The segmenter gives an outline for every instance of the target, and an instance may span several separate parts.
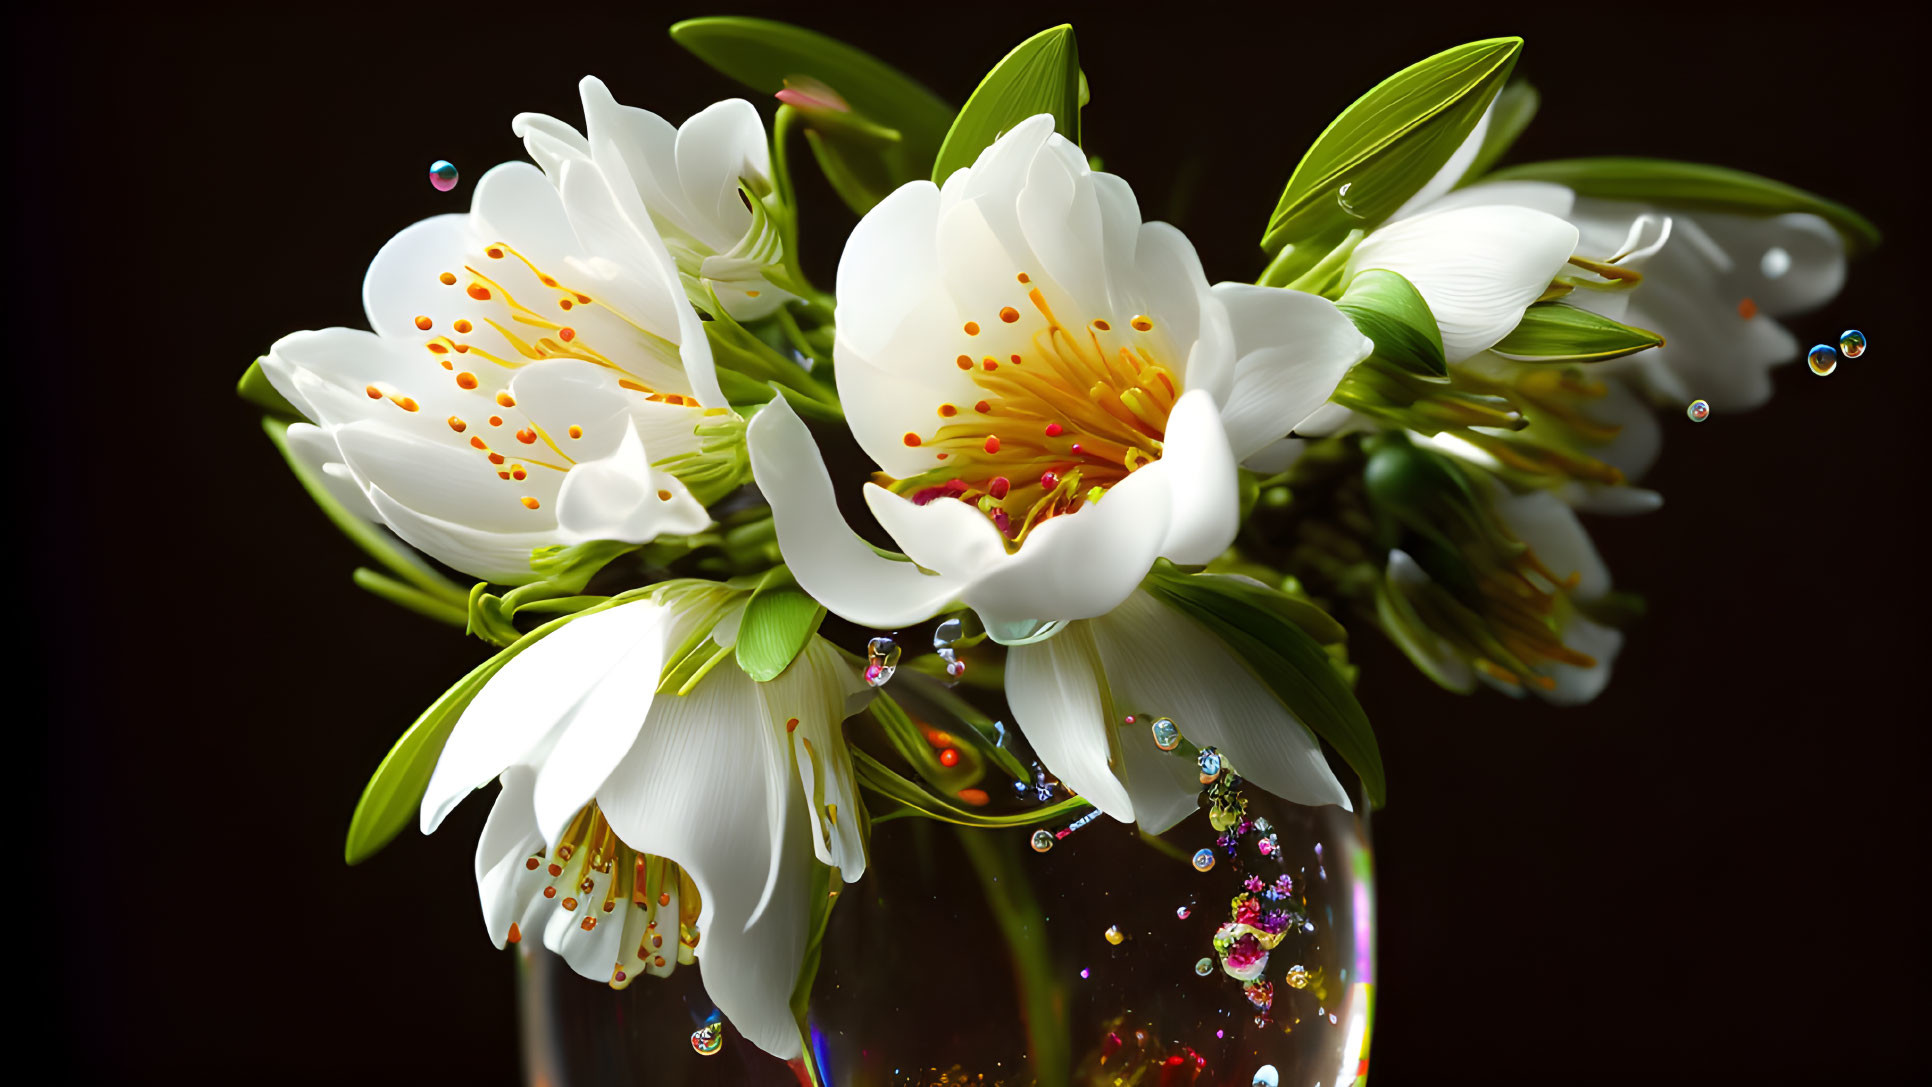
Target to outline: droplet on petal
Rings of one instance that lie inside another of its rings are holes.
[[[1031,837],[1030,844],[1034,851],[1041,853],[1049,852],[1054,846],[1056,840],[1052,833],[1045,829],[1037,829]]]
[[[1837,354],[1830,345],[1820,344],[1810,349],[1807,358],[1808,365],[1813,373],[1819,376],[1827,376],[1834,372],[1837,364]]]
[[[1181,734],[1172,720],[1162,717],[1152,722],[1151,730],[1154,743],[1161,751],[1173,751],[1181,743]]]
[[[1223,761],[1216,748],[1210,747],[1201,749],[1197,759],[1201,778],[1203,782],[1210,782],[1221,774],[1223,767]]]
[[[863,677],[869,685],[876,687],[881,686],[892,678],[901,657],[901,648],[890,638],[881,636],[870,639],[867,649],[868,658]]]
[[[1365,215],[1357,210],[1356,205],[1350,200],[1352,182],[1344,182],[1337,191],[1336,200],[1339,208],[1347,215],[1356,219],[1366,219]]]
[[[1700,399],[1696,399],[1687,408],[1687,416],[1694,422],[1703,422],[1710,416],[1711,408],[1707,401]]]
[[[1193,855],[1192,864],[1197,871],[1205,873],[1215,866],[1216,858],[1212,850],[1203,847]]]
[[[430,167],[429,176],[432,186],[439,191],[448,192],[455,188],[459,182],[459,172],[454,164],[446,160],[436,160]]]
[[[1847,359],[1859,358],[1865,351],[1867,344],[1866,338],[1862,332],[1857,330],[1847,330],[1841,334],[1839,345],[1839,352]]]

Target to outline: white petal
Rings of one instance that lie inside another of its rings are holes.
[[[747,428],[747,442],[755,480],[772,507],[778,541],[793,574],[806,592],[830,610],[857,624],[892,629],[927,617],[956,596],[963,583],[958,579],[927,574],[911,563],[887,560],[849,530],[839,515],[830,477],[807,428],[781,397],[762,408]]]
[[[1804,213],[1792,213],[1766,218],[1699,212],[1691,218],[1732,259],[1732,271],[1724,282],[1740,298],[1750,297],[1760,310],[1776,317],[1807,312],[1834,297],[1842,288],[1847,270],[1844,240],[1820,217]]]
[[[1310,805],[1337,804],[1349,808],[1349,799],[1324,758],[1318,741],[1219,640],[1188,618],[1139,591],[1114,612],[1091,624],[1117,705],[1137,713],[1171,718],[1186,738],[1197,746],[1214,746],[1224,753],[1238,773],[1270,792],[1294,803]],[[1129,738],[1151,743],[1151,733]]]
[[[932,285],[937,265],[937,230],[940,201],[939,190],[928,182],[912,182],[900,187],[875,206],[853,230],[845,243],[837,274],[839,344],[861,358],[874,358],[895,334],[900,322]],[[847,357],[842,352],[837,361],[844,366]]]
[[[1109,733],[1113,723],[1102,687],[1104,680],[1090,623],[1073,623],[1055,636],[1039,643],[1009,648],[1004,681],[1009,704],[1016,721],[1043,764],[1070,789],[1107,814],[1126,823],[1135,820],[1135,810],[1127,791],[1113,770]]]
[[[1205,564],[1225,551],[1232,543],[1239,526],[1239,490],[1235,459],[1215,405],[1204,390],[1189,390],[1176,403],[1167,421],[1161,460],[1140,472],[1157,470],[1167,476],[1171,505],[1160,555],[1183,564]]]
[[[1348,259],[1347,276],[1372,268],[1388,269],[1406,277],[1422,295],[1439,323],[1447,359],[1454,363],[1492,346],[1515,328],[1525,308],[1546,290],[1573,252],[1579,234],[1574,226],[1554,216],[1524,208],[1477,206],[1421,215],[1388,225],[1369,235]]]
[[[465,710],[449,736],[427,786],[421,807],[422,832],[431,834],[459,801],[543,744],[557,724],[621,661],[636,643],[656,628],[658,604],[641,602],[578,618],[522,651],[490,679]]]
[[[533,549],[555,543],[554,526],[538,532],[504,533],[486,531],[422,514],[394,500],[379,487],[369,486],[366,494],[382,521],[405,542],[457,570],[499,585],[520,585],[537,579],[529,563]]]
[[[1576,598],[1586,600],[1597,599],[1610,590],[1611,576],[1588,534],[1572,509],[1549,492],[1533,491],[1525,494],[1501,498],[1498,502],[1498,513],[1511,532],[1532,549],[1538,559],[1559,578],[1575,577],[1577,581],[1574,591]]]
[[[1490,205],[1512,206],[1540,211],[1568,220],[1578,201],[1571,189],[1554,183],[1535,181],[1492,181],[1474,185],[1448,193],[1431,202],[1421,213],[1429,214],[1459,208]]]
[[[1593,657],[1596,663],[1586,668],[1559,663],[1548,670],[1548,674],[1556,683],[1555,689],[1541,693],[1545,700],[1558,705],[1578,705],[1594,699],[1607,685],[1615,659],[1623,640],[1622,632],[1595,623],[1580,616],[1572,616],[1564,627],[1564,644],[1570,648]]]
[[[535,775],[528,767],[512,766],[502,774],[502,788],[492,808],[477,846],[474,866],[486,930],[499,950],[506,945],[511,926],[521,920],[536,887],[525,866],[525,860],[543,846],[543,838],[537,827],[531,807],[531,792]]]
[[[1489,129],[1496,106],[1496,100],[1492,100],[1476,124],[1437,173],[1390,215],[1390,220],[1401,219],[1421,209],[1437,210],[1433,204],[1455,187],[1474,162]]]
[[[610,457],[576,464],[566,477],[558,495],[558,522],[561,538],[570,543],[605,539],[644,544],[660,534],[688,534],[700,531],[712,522],[708,514],[677,477],[652,469],[635,426],[626,419],[622,443]]]
[[[789,731],[797,773],[810,823],[813,850],[821,862],[839,869],[845,882],[857,881],[867,866],[864,837],[860,825],[860,798],[842,726],[850,702],[872,690],[825,639],[813,637],[788,669],[777,678],[758,687],[770,722],[778,729],[797,719],[797,727]]]
[[[864,488],[865,501],[876,519],[902,551],[917,564],[947,576],[970,580],[983,570],[1008,559],[1002,536],[992,522],[973,505],[953,498],[939,498],[922,506],[875,484],[867,483]]]
[[[731,249],[751,226],[751,212],[743,205],[738,189],[741,179],[761,185],[769,182],[769,154],[763,125],[755,107],[741,99],[731,99],[711,105],[688,119],[679,129],[675,148],[680,184],[706,230],[698,236],[719,253]]]
[[[1236,460],[1244,460],[1285,436],[1324,405],[1350,367],[1372,353],[1373,345],[1331,301],[1309,293],[1223,282],[1212,291],[1227,308],[1237,357],[1232,390],[1221,413]]]

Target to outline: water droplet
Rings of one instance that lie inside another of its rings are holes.
[[[892,678],[901,657],[901,648],[889,637],[875,637],[869,641],[867,649],[867,664],[864,671],[864,677],[867,683],[874,687],[882,686]]]
[[[946,662],[946,672],[950,677],[957,678],[963,676],[966,666],[965,662],[947,655]]]
[[[429,179],[433,187],[439,191],[448,192],[455,188],[459,181],[459,172],[454,164],[446,160],[437,160],[430,166]]]
[[[1197,961],[1194,967],[1194,971],[1198,976],[1205,977],[1209,975],[1213,970],[1213,963],[1210,958],[1204,957]]]
[[[1352,182],[1344,182],[1337,191],[1336,198],[1339,208],[1350,217],[1357,219],[1366,219],[1365,215],[1359,212],[1350,198]]]
[[[690,1039],[693,1048],[698,1054],[706,1056],[715,1055],[721,1051],[723,1041],[722,1024],[714,1021],[705,1025],[692,1033]]]
[[[1090,970],[1087,968],[1082,968],[1080,972],[1080,976],[1082,979],[1086,979],[1090,977]]]
[[[1185,919],[1189,917],[1191,913],[1191,908],[1185,905],[1177,908],[1176,915],[1178,919]]]
[[[1711,408],[1707,401],[1698,399],[1691,402],[1686,411],[1687,416],[1694,422],[1703,422],[1710,416]]]
[[[1217,750],[1212,747],[1202,748],[1197,758],[1200,774],[1203,782],[1210,782],[1221,774],[1223,767],[1222,759]]]
[[[1124,940],[1124,935],[1117,926],[1111,926],[1105,931],[1104,935],[1107,942],[1113,945],[1120,945]]]
[[[1790,254],[1784,248],[1775,246],[1766,250],[1761,257],[1760,266],[1761,274],[1768,279],[1778,279],[1788,272],[1792,263]]]
[[[1044,829],[1040,829],[1035,831],[1031,838],[1030,845],[1037,852],[1044,853],[1049,851],[1054,847],[1055,839],[1052,833]]]
[[[1161,751],[1173,751],[1180,744],[1182,737],[1176,725],[1169,718],[1161,717],[1152,722],[1151,729],[1154,743]]]
[[[1263,1064],[1254,1074],[1251,1087],[1279,1087],[1279,1075],[1277,1069],[1271,1064]]]
[[[1847,330],[1841,334],[1839,345],[1839,352],[1847,359],[1859,358],[1865,351],[1867,344],[1866,338],[1862,332],[1857,330]]]
[[[955,648],[965,637],[964,625],[959,618],[949,618],[936,626],[933,636],[933,645],[936,650]]]
[[[1308,986],[1310,979],[1310,974],[1302,965],[1298,964],[1289,969],[1284,976],[1284,981],[1291,987],[1297,989],[1304,989]]]
[[[1819,376],[1827,376],[1834,372],[1837,364],[1837,354],[1830,345],[1820,344],[1810,349],[1807,358],[1808,365],[1813,373]]]
[[[1192,864],[1197,871],[1205,873],[1213,868],[1216,862],[1215,854],[1210,849],[1202,848],[1193,855]]]

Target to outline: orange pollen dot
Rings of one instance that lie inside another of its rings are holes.
[[[568,310],[572,308],[573,304],[572,300],[568,299],[559,299],[559,305],[561,309]]]
[[[458,279],[453,273],[447,272],[443,272],[438,277],[439,281],[445,285],[454,285]]]
[[[515,433],[518,441],[524,444],[533,444],[538,439],[536,434],[531,428],[524,428]]]
[[[1105,319],[1095,319],[1092,323],[1093,327],[1104,332],[1110,330],[1110,325]]]
[[[508,408],[516,406],[516,401],[506,392],[498,392],[495,399],[500,406]]]
[[[960,369],[970,371],[973,365],[972,358],[968,355],[962,354],[956,359],[956,363]]]
[[[800,723],[799,719],[795,717],[788,719],[787,726],[787,733],[794,732]]]
[[[440,365],[447,371],[453,371],[453,363],[446,359],[440,360]]]
[[[586,916],[582,921],[580,926],[582,930],[587,931],[593,930],[597,923],[597,919],[593,916]]]
[[[568,435],[573,439],[578,439],[582,437],[583,431],[580,426],[572,425],[567,430]]]
[[[498,247],[491,247],[485,251],[489,257],[493,259],[502,259],[504,255],[504,250]]]
[[[448,420],[449,425],[453,431],[460,433],[466,429],[468,423],[456,416],[451,416]]]
[[[467,353],[471,348],[465,344],[455,344],[454,349],[459,353]]]
[[[522,503],[527,509],[535,510],[540,507],[539,501],[533,497],[526,496],[520,499]]]
[[[567,897],[562,900],[561,905],[568,911],[573,911],[577,906],[577,900],[573,897]]]
[[[469,333],[473,328],[471,322],[466,319],[458,319],[452,326],[455,331],[459,333]]]
[[[539,860],[535,857],[527,858],[526,865],[526,870],[535,870],[539,865]]]
[[[918,447],[922,444],[922,440],[919,435],[913,432],[906,432],[903,437],[903,443],[908,447]]]
[[[456,379],[458,386],[466,390],[471,390],[476,388],[478,384],[478,380],[474,374],[470,372],[462,372],[457,375]]]
[[[497,474],[499,478],[506,481],[511,478],[511,474],[507,471],[499,471]]]
[[[491,426],[499,426],[503,425],[503,419],[499,416],[492,415],[488,421]]]
[[[662,955],[654,957],[654,965],[659,968],[666,966],[666,961]]]
[[[506,462],[506,458],[501,454],[492,452],[487,456],[492,464],[500,465]]]
[[[557,892],[555,887],[546,887],[544,890],[544,898],[553,898],[556,896]]]
[[[564,327],[559,330],[559,338],[567,343],[575,339],[576,334],[574,329],[570,327]]]
[[[547,871],[550,876],[554,878],[561,875],[562,869],[560,865],[554,863],[549,865]]]
[[[1000,448],[1000,442],[998,437],[994,435],[989,435],[985,440],[983,447],[986,453],[991,454],[997,453]]]
[[[519,943],[521,938],[520,927],[513,921],[506,939],[508,943]]]
[[[405,397],[393,400],[397,405],[405,411],[414,412],[419,409],[419,406],[413,398]]]
[[[1001,309],[999,315],[1002,321],[1006,323],[1016,323],[1019,319],[1019,312],[1014,308],[1009,306]]]
[[[982,400],[975,403],[975,411],[982,414],[987,414],[991,412],[991,406],[989,401]]]
[[[1017,365],[1021,364],[1023,360],[1022,356],[1018,354],[1014,354],[1009,357],[1009,360],[1012,364]]]
[[[511,474],[513,478],[520,481],[527,478],[527,472],[521,465],[514,466]]]
[[[937,410],[940,417],[951,417],[957,414],[957,406],[948,403],[940,405]]]
[[[756,298],[760,296],[761,292],[757,290],[747,290],[745,295],[749,298]]]
[[[540,274],[539,278],[541,283],[545,286],[555,288],[560,284],[552,277],[546,274]]]
[[[433,320],[427,316],[418,315],[414,320],[416,327],[420,330],[430,330],[433,326]]]
[[[1133,328],[1138,331],[1145,332],[1151,330],[1152,326],[1152,322],[1144,316],[1136,316],[1130,323]]]
[[[443,344],[437,343],[431,343],[426,345],[428,350],[435,354],[444,354],[448,353],[449,348]]]
[[[488,301],[491,297],[491,292],[486,288],[478,284],[473,284],[467,288],[468,295],[474,299],[481,301]]]
[[[1739,302],[1737,309],[1740,318],[1747,320],[1752,319],[1758,313],[1758,308],[1753,299],[1745,298]]]
[[[672,492],[668,490],[660,489],[656,493],[660,501],[669,501],[672,496]]]
[[[377,386],[370,384],[365,389],[367,396],[372,399],[381,399],[383,395]]]
[[[938,760],[943,766],[950,767],[956,766],[960,760],[960,754],[958,750],[950,746],[941,750],[938,754]]]
[[[1030,277],[1025,273],[1019,273],[1016,278],[1020,284],[1026,284],[1030,283]]]
[[[659,896],[658,901],[660,906],[668,906],[670,903],[670,895],[666,892],[662,892]]]
[[[481,437],[471,437],[470,444],[475,448],[481,450],[487,450],[488,446]]]
[[[963,329],[967,335],[972,336],[978,335],[980,331],[980,326],[975,322],[968,321],[964,324]]]
[[[998,362],[990,356],[982,360],[982,367],[984,371],[990,372],[998,369]]]

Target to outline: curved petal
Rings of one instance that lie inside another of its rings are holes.
[[[489,532],[423,514],[394,500],[379,487],[370,486],[365,493],[384,524],[405,542],[457,570],[498,585],[519,585],[538,579],[530,564],[531,554],[535,549],[555,543],[555,530],[532,532]]]
[[[751,214],[741,201],[738,189],[741,181],[751,181],[756,188],[769,184],[770,165],[764,126],[755,106],[742,99],[730,99],[712,104],[689,118],[678,130],[675,147],[679,181],[688,202],[696,212],[701,229],[698,236],[715,251],[724,252],[735,246],[751,225]]]
[[[1545,700],[1557,705],[1579,705],[1594,699],[1608,684],[1615,658],[1621,647],[1623,636],[1619,631],[1593,622],[1580,616],[1571,616],[1564,630],[1565,646],[1593,657],[1596,662],[1587,668],[1558,663],[1546,671],[1555,682],[1555,688],[1540,693]]]
[[[920,505],[873,483],[866,483],[863,494],[870,511],[902,551],[918,565],[945,575],[970,580],[979,572],[1008,558],[1000,531],[973,506],[953,498],[942,498]]]
[[[1205,390],[1191,390],[1183,394],[1169,415],[1162,458],[1139,472],[1158,471],[1167,476],[1171,506],[1160,554],[1176,563],[1205,564],[1224,552],[1232,543],[1240,523],[1240,502],[1236,463],[1219,413]]]
[[[1468,207],[1491,205],[1511,206],[1535,210],[1569,220],[1578,202],[1572,189],[1554,183],[1537,181],[1492,181],[1474,185],[1445,194],[1419,210],[1425,214]]]
[[[535,775],[529,767],[511,766],[501,776],[502,788],[494,804],[477,845],[474,867],[486,930],[499,950],[506,945],[512,926],[521,920],[537,887],[523,861],[543,846],[544,840],[533,815],[531,796]]]
[[[1225,646],[1191,619],[1160,604],[1145,592],[1137,592],[1113,612],[1091,624],[1109,685],[1121,710],[1172,719],[1189,742],[1222,750],[1237,772],[1272,793],[1297,804],[1350,806],[1348,796],[1327,764],[1317,740]],[[1143,741],[1152,747],[1152,736],[1140,730],[1128,742]]]
[[[1439,325],[1448,362],[1459,361],[1496,344],[1518,324],[1525,308],[1548,288],[1553,277],[1566,266],[1578,240],[1577,228],[1557,217],[1524,208],[1477,205],[1421,215],[1387,225],[1369,235],[1349,258],[1346,274],[1351,277],[1364,269],[1381,268],[1401,273],[1423,295]]]
[[[826,639],[814,636],[784,673],[758,688],[773,728],[786,728],[811,830],[812,846],[820,862],[837,868],[846,883],[860,879],[867,866],[865,839],[859,823],[861,801],[842,727],[848,708],[859,696],[869,694],[871,690]]]
[[[675,476],[652,468],[634,424],[627,422],[622,443],[609,458],[576,464],[566,476],[558,495],[558,524],[561,539],[571,543],[598,540],[647,543],[660,534],[688,534],[700,531],[712,522],[704,508]]]
[[[1555,496],[1545,491],[1532,491],[1525,494],[1498,498],[1498,515],[1514,535],[1531,548],[1539,561],[1559,578],[1575,578],[1573,595],[1582,601],[1602,597],[1611,587],[1610,573],[1574,511]]]
[[[1221,414],[1235,458],[1244,461],[1292,431],[1325,405],[1348,369],[1371,353],[1374,346],[1330,300],[1303,292],[1224,282],[1212,291],[1228,310],[1237,358],[1232,388]]]
[[[925,618],[956,597],[963,583],[960,579],[926,573],[913,564],[885,559],[851,531],[840,517],[829,474],[808,430],[781,396],[762,409],[747,427],[747,440],[755,481],[770,503],[780,547],[801,587],[828,609],[855,623],[892,629]]]
[[[1009,705],[1021,730],[1044,765],[1070,789],[1107,814],[1123,822],[1133,822],[1136,809],[1114,769],[1110,732],[1112,725],[1098,651],[1090,623],[1073,623],[1054,637],[1032,644],[1009,648],[1004,681]]]
[[[1389,220],[1397,220],[1415,213],[1420,209],[1437,210],[1433,205],[1453,189],[1474,162],[1489,129],[1496,107],[1496,100],[1492,100],[1473,128],[1438,171],[1389,216]]]

